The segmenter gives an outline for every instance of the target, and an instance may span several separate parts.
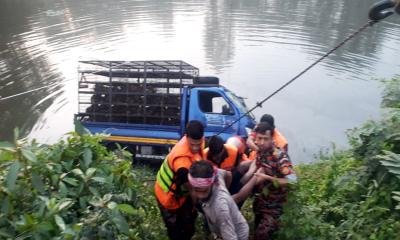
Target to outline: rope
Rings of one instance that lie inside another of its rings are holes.
[[[283,85],[261,101],[256,103],[256,105],[249,110],[234,121],[228,125],[223,128],[217,135],[219,135],[225,131],[239,121],[245,116],[247,115],[259,107],[261,108],[263,103],[264,103],[278,93],[296,80],[316,65],[342,46],[350,40],[369,27],[374,25],[374,24],[378,22],[379,21],[372,21],[370,20],[362,26],[357,30],[351,34],[341,42],[313,63],[306,68]]]
[[[45,86],[44,86],[29,90],[15,94],[9,96],[3,97],[0,96],[0,102],[5,100],[10,99],[23,95],[33,92],[39,91],[39,90],[52,87],[53,86],[58,86],[67,82],[74,80],[75,79],[71,79],[57,83],[55,83]],[[118,67],[126,63],[125,60],[124,62],[115,66],[113,66],[113,68]],[[103,70],[97,70],[99,71],[90,72],[94,74],[98,72],[100,72]]]
[[[28,90],[24,92],[19,93],[5,97],[1,97],[0,95],[0,101],[2,101],[13,98],[33,92],[38,91],[42,89],[49,88],[53,86],[57,86],[69,81],[70,81],[73,79],[65,81],[58,83],[56,83],[41,87],[29,90]]]

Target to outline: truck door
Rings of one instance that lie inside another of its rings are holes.
[[[190,95],[189,110],[189,120],[198,120],[202,122],[205,126],[205,136],[208,137],[218,133],[223,129],[234,121],[239,117],[239,113],[236,108],[230,100],[225,96],[224,92],[217,88],[193,88]],[[225,140],[233,135],[238,134],[239,123],[235,123],[235,124],[225,131],[220,136]]]

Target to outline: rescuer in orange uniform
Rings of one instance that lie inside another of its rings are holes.
[[[167,229],[169,238],[174,240],[187,239],[191,239],[195,232],[195,227],[194,225],[197,214],[193,206],[191,199],[188,194],[190,186],[188,182],[188,173],[191,166],[195,161],[203,159],[204,136],[204,128],[201,122],[194,120],[188,123],[185,136],[174,146],[166,158],[158,171],[155,186],[155,193],[164,223]]]
[[[273,139],[273,143],[276,148],[279,148],[279,150],[287,154],[288,152],[288,143],[286,139],[278,130],[275,126],[273,116],[269,114],[265,114],[260,118],[260,123],[263,122],[267,122],[273,129],[272,135]],[[250,149],[254,151],[258,151],[258,146],[254,143],[256,133],[253,131],[249,136],[247,140],[247,144]],[[254,159],[255,156],[251,155],[249,155],[249,159]]]
[[[234,146],[228,144],[224,144],[224,142],[222,138],[216,135],[215,135],[210,138],[208,145],[208,148],[204,149],[204,154],[207,160],[211,163],[216,167],[226,170],[231,171],[237,166],[239,160],[238,157],[238,149]]]
[[[240,162],[240,163],[250,160],[246,153],[247,147],[246,141],[241,137],[239,136],[233,136],[229,138],[228,138],[226,142],[226,144],[237,147],[238,152],[238,158]]]
[[[237,194],[245,183],[241,184],[241,179],[243,175],[248,169],[250,164],[243,162],[252,162],[247,160],[247,156],[246,158],[244,152],[245,147],[244,140],[237,139],[241,144],[235,144],[234,141],[230,140],[233,144],[225,144],[222,138],[216,135],[215,135],[210,138],[209,142],[208,147],[204,152],[207,160],[211,163],[216,167],[229,171],[231,181],[226,183],[226,185],[232,195]],[[243,202],[238,202],[239,209],[242,206]],[[233,138],[241,138],[237,136],[232,137]],[[245,160],[242,159],[245,157]]]

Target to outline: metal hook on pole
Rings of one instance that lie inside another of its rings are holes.
[[[383,0],[379,2],[378,2],[373,5],[372,6],[369,12],[369,19],[376,22],[384,19],[390,16],[395,13],[400,14],[400,1],[398,0]]]

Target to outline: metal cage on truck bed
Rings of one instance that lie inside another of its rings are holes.
[[[193,85],[198,77],[199,69],[182,61],[80,61],[79,71],[78,117],[80,121],[121,123],[134,124],[173,125],[179,125],[181,118],[181,92],[184,86]]]

